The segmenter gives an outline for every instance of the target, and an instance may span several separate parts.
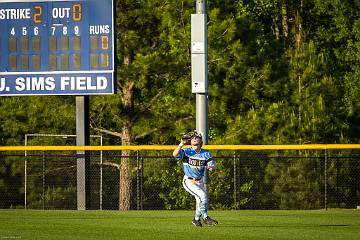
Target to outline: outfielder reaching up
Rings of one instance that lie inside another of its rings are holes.
[[[201,148],[203,143],[201,134],[195,131],[191,134],[187,134],[191,142],[191,147],[182,149],[187,140],[183,138],[180,143],[173,152],[173,156],[178,160],[183,160],[183,165],[184,177],[182,183],[185,190],[195,197],[196,201],[196,207],[195,216],[192,222],[193,225],[200,227],[202,227],[201,218],[203,219],[203,223],[209,225],[215,225],[219,223],[208,216],[208,194],[205,186],[203,176],[204,178],[205,169],[212,171],[215,167],[215,163],[210,152],[207,150]]]

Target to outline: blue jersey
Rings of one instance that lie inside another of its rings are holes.
[[[201,149],[200,152],[197,152],[190,147],[191,148],[185,148],[181,150],[178,157],[175,158],[178,160],[183,160],[183,166],[184,174],[189,177],[198,178],[200,178],[204,176],[205,169],[207,166],[211,167],[215,167],[215,162],[213,161],[211,153],[207,150]]]

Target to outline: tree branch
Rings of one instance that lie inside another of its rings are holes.
[[[94,130],[99,132],[107,134],[121,138],[122,138],[122,134],[118,132],[115,132],[110,130],[99,128],[93,127]]]
[[[152,129],[146,132],[144,132],[141,134],[134,137],[135,141],[138,139],[142,138],[150,134],[159,130],[159,128],[156,128]]]
[[[119,171],[120,169],[120,165],[115,163],[109,162],[104,162],[101,164],[99,163],[98,165],[102,165],[116,167]]]
[[[188,120],[193,119],[193,116],[190,116],[186,117],[179,119],[174,123],[176,123]]]

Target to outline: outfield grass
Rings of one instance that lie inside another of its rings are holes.
[[[172,239],[224,239],[228,240],[233,239],[273,239],[300,240],[313,239],[334,240],[338,239],[351,240],[360,240],[360,211],[352,210],[339,210],[289,211],[264,211],[260,210],[252,211],[211,211],[211,216],[220,222],[218,226],[198,228],[191,225],[193,211],[131,211],[127,212],[111,211],[69,211],[15,210],[0,210],[0,240],[7,239],[44,239],[48,240],[57,239],[139,239],[143,240]]]

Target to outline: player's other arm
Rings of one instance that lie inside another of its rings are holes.
[[[208,157],[207,164],[206,166],[207,170],[211,171],[215,169],[215,163],[214,159],[213,159],[211,154],[209,153],[208,152]]]
[[[210,164],[208,164],[206,168],[207,168],[207,170],[211,171],[215,169],[215,166]],[[211,159],[211,161],[212,161],[212,160]]]

